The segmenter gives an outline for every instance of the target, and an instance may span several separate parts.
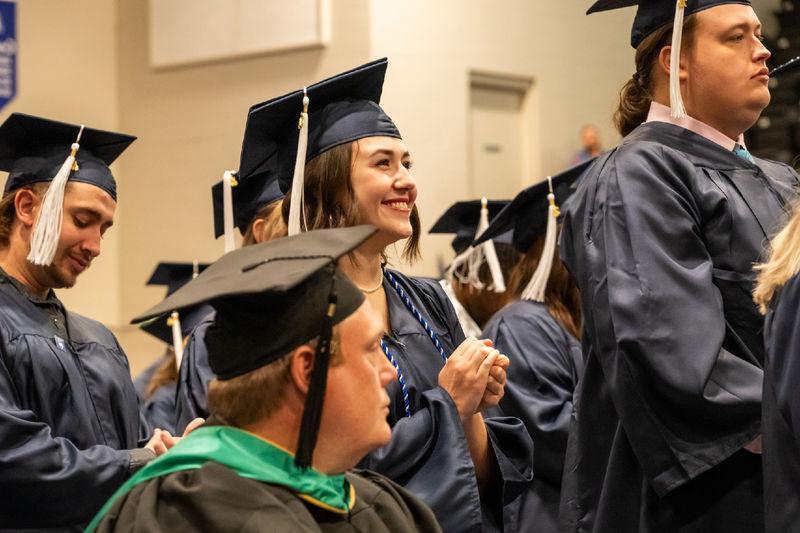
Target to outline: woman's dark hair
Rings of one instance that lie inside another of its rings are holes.
[[[352,147],[358,143],[354,142],[340,145],[324,152],[307,163],[305,167],[304,182],[304,212],[307,230],[353,226],[360,223],[358,203],[350,178],[354,160]],[[407,261],[412,262],[419,258],[420,220],[416,205],[412,208],[410,219],[412,234],[406,242],[402,257]],[[286,195],[282,203],[283,222],[287,224],[291,200],[291,189]]]
[[[659,54],[663,47],[671,45],[672,30],[673,26],[671,23],[660,28],[642,40],[636,50],[635,61],[636,71],[633,75],[623,86],[620,92],[618,107],[613,116],[613,122],[616,128],[623,137],[627,135],[646,120],[652,100],[652,95],[654,88],[653,74],[657,66]],[[687,16],[684,22],[682,51],[688,48],[692,45],[694,31],[696,24],[696,15]]]

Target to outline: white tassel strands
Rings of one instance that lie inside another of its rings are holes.
[[[175,355],[176,368],[179,370],[182,361],[183,353],[183,340],[181,324],[178,311],[173,311],[167,322],[169,326],[171,326],[172,331],[173,347]]]
[[[447,276],[456,279],[461,283],[469,285],[479,290],[491,290],[498,293],[505,292],[506,288],[502,271],[493,241],[491,239],[475,247],[471,246],[455,258],[448,269]],[[487,199],[482,197],[480,218],[475,235],[475,240],[489,227]],[[492,278],[492,283],[487,287],[480,279],[480,269],[484,262],[487,264]]]
[[[548,208],[548,217],[544,244],[542,254],[536,269],[531,279],[521,294],[521,299],[526,300],[531,300],[544,303],[546,289],[556,248],[558,217],[560,213],[559,207],[555,204],[555,198],[552,185],[552,178],[548,176],[548,182],[549,190],[548,199],[549,203]]]
[[[687,0],[677,0],[676,4],[670,55],[670,97],[671,117],[678,119],[686,117],[686,113],[681,93],[680,80],[680,59],[682,40],[684,16]]]
[[[49,266],[52,262],[59,244],[63,215],[63,205],[66,186],[72,170],[77,170],[76,157],[77,153],[80,148],[79,142],[84,129],[82,124],[75,141],[71,146],[70,153],[51,182],[42,200],[32,233],[30,249],[27,260],[33,264],[43,266]]]
[[[303,203],[304,183],[305,161],[307,152],[308,132],[308,113],[309,99],[307,95],[306,88],[304,86],[303,109],[298,123],[299,131],[298,142],[294,173],[291,187],[290,208],[288,219],[288,236],[298,235],[302,230],[301,225],[301,216],[304,220],[304,207]]]
[[[224,171],[222,182],[223,184],[223,216],[224,238],[224,252],[227,253],[235,249],[233,213],[232,188],[238,185],[235,176],[235,171]]]

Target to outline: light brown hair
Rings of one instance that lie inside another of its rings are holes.
[[[670,23],[658,29],[643,39],[636,49],[635,60],[636,71],[633,75],[623,86],[620,91],[618,107],[613,116],[613,122],[616,128],[623,137],[627,135],[646,120],[652,100],[652,96],[654,89],[654,79],[653,75],[658,65],[660,51],[671,44],[672,31],[673,25]],[[696,15],[692,14],[684,19],[682,52],[691,47],[693,43],[694,32],[696,27]]]
[[[766,314],[773,299],[779,290],[789,279],[800,271],[800,203],[796,203],[791,218],[784,228],[771,240],[767,261],[754,267],[758,273],[755,288],[753,292],[754,299],[762,314]]]
[[[576,283],[561,261],[556,248],[550,273],[545,291],[545,304],[550,314],[575,338],[581,339],[582,318],[580,296]],[[508,284],[508,290],[515,298],[519,298],[533,275],[538,265],[544,245],[544,235],[534,241],[520,260],[512,270]]]
[[[207,398],[209,411],[236,427],[248,426],[268,418],[282,405],[284,389],[290,379],[289,374],[293,351],[263,366],[237,377],[227,380],[212,379],[209,383]],[[330,345],[330,367],[336,366],[342,362],[338,327],[334,327]],[[316,350],[318,338],[305,343]]]
[[[6,249],[10,244],[10,238],[13,226],[16,219],[16,214],[15,203],[16,193],[21,190],[30,190],[41,199],[49,186],[49,182],[40,182],[18,188],[8,192],[0,200],[0,249]]]
[[[176,365],[174,350],[170,345],[167,349],[162,362],[158,367],[151,378],[144,392],[144,400],[149,400],[158,389],[163,386],[168,384],[177,382],[178,378],[178,369]]]
[[[359,225],[360,221],[357,199],[350,179],[355,159],[352,147],[355,143],[345,143],[324,152],[307,163],[305,167],[304,182],[304,214],[308,230],[327,228],[348,227]],[[419,258],[420,220],[416,205],[412,208],[410,219],[413,234],[407,239],[402,257],[407,261],[412,262]],[[283,224],[287,224],[291,201],[291,191],[288,191],[282,203]]]
[[[261,207],[249,224],[243,237],[242,246],[247,246],[255,244],[259,242],[264,242],[274,239],[287,236],[287,227],[283,220],[281,212],[281,200],[278,199]],[[265,222],[261,229],[260,240],[258,240],[254,232],[254,226],[257,220],[264,220]]]

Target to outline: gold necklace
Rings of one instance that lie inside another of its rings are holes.
[[[383,285],[383,281],[382,276],[379,284],[375,287],[371,289],[365,289],[358,285],[356,285],[359,290],[363,293],[366,294],[370,294],[374,293],[379,290],[382,286]]]

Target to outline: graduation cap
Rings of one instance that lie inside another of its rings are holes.
[[[545,234],[545,245],[535,273],[520,297],[542,302],[555,250],[558,218],[560,214],[559,207],[575,190],[580,177],[594,160],[594,158],[578,164],[558,174],[552,176],[521,191],[492,221],[474,244],[477,245],[513,230],[512,242],[520,252],[525,253],[539,236]]]
[[[496,215],[509,201],[489,201],[485,197],[479,200],[457,202],[448,208],[428,232],[431,233],[457,233],[451,244],[458,254],[446,270],[446,277],[457,279],[460,283],[469,285],[479,290],[485,289],[500,293],[506,290],[505,282],[501,267],[493,241],[489,240],[477,246],[472,246],[472,242],[488,227],[490,218]],[[493,282],[488,287],[481,279],[480,273],[483,263],[487,264]]]
[[[67,181],[83,182],[99,187],[116,200],[116,183],[108,166],[137,138],[129,135],[84,127],[20,113],[12,113],[0,127],[0,170],[10,172],[4,188],[4,194],[24,186],[44,182],[50,182],[32,233],[29,261],[38,265],[49,265],[54,257],[60,236],[64,193]]]
[[[245,178],[236,179],[235,174],[228,170],[221,181],[212,186],[212,201],[214,217],[214,234],[215,238],[225,234],[226,248],[226,253],[235,247],[233,239],[233,228],[238,228],[242,234],[262,207],[283,197],[278,181],[268,171]]]
[[[457,202],[450,206],[433,225],[429,231],[431,233],[456,234],[451,244],[454,251],[459,254],[466,250],[475,239],[480,220],[481,206],[482,199]],[[488,200],[487,205],[489,222],[509,203],[509,200]]]
[[[176,366],[180,368],[183,349],[183,340],[201,320],[211,312],[211,308],[206,305],[201,305],[194,308],[185,309],[179,315],[177,311],[168,316],[154,318],[140,325],[141,329],[168,344],[173,346],[175,354]],[[162,285],[167,287],[167,297],[173,293],[208,267],[208,263],[195,262],[191,263],[181,263],[163,262],[158,264],[147,282],[147,285]]]
[[[388,60],[383,58],[345,72],[304,88],[253,106],[248,114],[240,161],[239,174],[241,181],[258,173],[269,172],[272,179],[278,180],[282,192],[288,194],[291,189],[288,235],[299,234],[305,163],[336,146],[370,136],[386,136],[400,138],[399,130],[379,105]]]
[[[685,17],[716,6],[726,4],[735,4],[750,5],[750,0],[599,0],[590,7],[587,14],[634,6],[638,8],[633,22],[631,34],[631,44],[635,49],[648,36],[669,22],[673,22],[673,31],[671,43],[670,68],[670,99],[671,115],[675,118],[682,118],[686,116],[684,105],[680,91],[679,72],[681,43],[683,30],[683,22]]]
[[[356,226],[346,228],[322,229],[241,248],[224,255],[199,275],[157,305],[134,319],[133,323],[207,303],[216,310],[214,322],[206,332],[205,340],[210,366],[219,380],[229,380],[275,361],[304,343],[319,337],[309,390],[303,414],[295,462],[302,467],[310,465],[320,420],[327,376],[332,328],[358,309],[364,301],[364,295],[336,267],[337,259],[360,245],[377,230],[371,226]]]

